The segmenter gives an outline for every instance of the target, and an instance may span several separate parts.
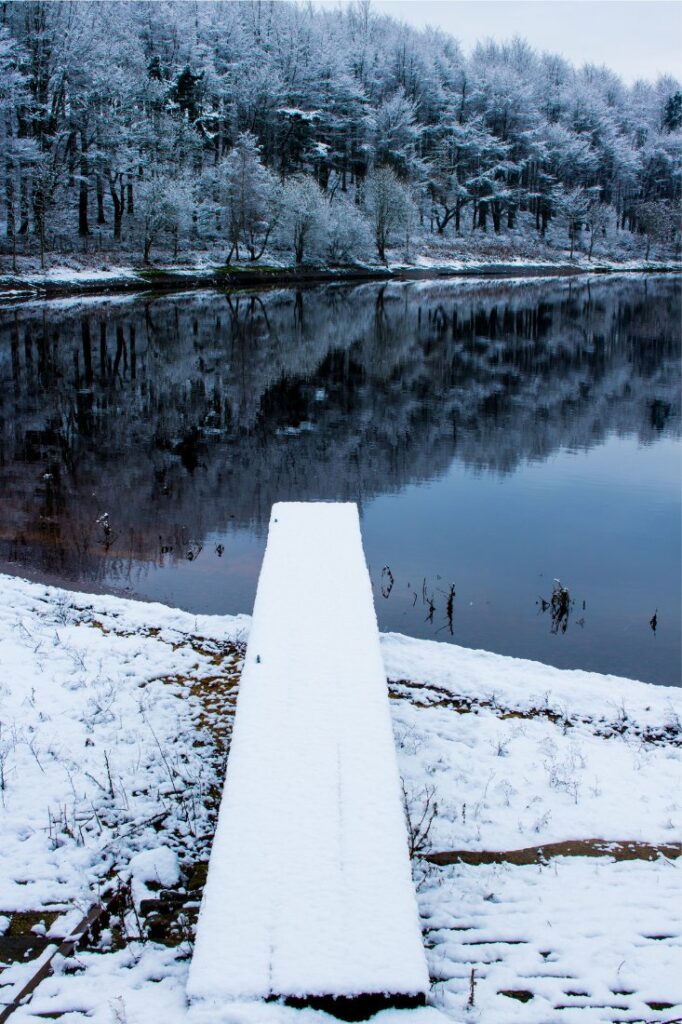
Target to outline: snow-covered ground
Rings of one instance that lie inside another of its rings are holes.
[[[238,273],[276,278],[278,269],[285,278],[292,270],[319,271],[340,278],[360,272],[389,274],[398,277],[419,275],[448,276],[452,275],[483,276],[553,275],[569,273],[680,271],[680,263],[675,257],[646,259],[627,253],[587,255],[577,251],[572,257],[567,250],[540,246],[515,251],[513,247],[493,246],[486,250],[442,246],[408,256],[397,250],[388,254],[387,264],[369,258],[350,268],[332,267],[313,264],[296,269],[285,253],[268,252],[259,263],[232,263],[230,269]],[[207,286],[222,280],[226,269],[223,252],[198,253],[181,262],[170,257],[158,259],[153,266],[144,266],[131,254],[111,265],[105,258],[60,259],[57,255],[51,257],[53,264],[41,269],[35,258],[21,257],[17,271],[0,272],[0,301],[5,305],[42,295],[100,293],[115,290],[143,290],[151,288],[163,278],[165,287],[181,288],[188,283]]]
[[[432,1004],[454,1021],[511,1022],[671,1021],[682,1016],[680,877],[682,829],[682,693],[677,689],[571,671],[389,634],[382,638],[399,766],[404,781],[415,856],[413,866],[432,983]],[[248,618],[195,616],[154,604],[70,593],[4,576],[0,578],[0,932],[11,937],[24,912],[35,912],[34,935],[63,936],[83,909],[130,882],[131,902],[73,957],[55,959],[55,971],[10,1019],[18,1024],[63,1012],[63,1021],[185,1024],[189,1020],[185,991],[193,927],[180,914],[162,943],[145,938],[153,897],[170,889],[189,915],[199,902],[200,886],[193,878],[211,845]],[[549,856],[531,864],[514,863],[513,850],[564,841],[594,840],[655,844],[613,856]],[[255,1003],[226,1011],[221,1021],[302,1022],[321,1014]],[[0,1003],[9,1002],[36,967],[22,958],[0,972]],[[435,864],[423,857],[463,850],[474,863]],[[413,1024],[434,1016],[428,1010],[410,1012]],[[485,863],[487,851],[496,851],[500,863]],[[0,959],[11,960],[0,934]],[[381,1015],[392,1023],[408,1011]]]

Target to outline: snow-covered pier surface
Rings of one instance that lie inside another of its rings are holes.
[[[222,1006],[226,999],[265,999],[273,996],[325,1005],[328,998],[340,1000],[374,997],[373,1005],[414,1005],[422,1001],[429,983],[411,875],[386,681],[369,578],[363,554],[357,509],[353,504],[283,504],[274,505],[242,677],[226,780],[198,925],[187,993],[198,1009]]]

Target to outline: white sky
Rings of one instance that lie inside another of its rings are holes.
[[[578,66],[587,63],[606,64],[630,84],[638,78],[654,79],[665,72],[682,79],[682,0],[373,0],[372,7],[376,12],[387,13],[416,27],[437,26],[457,37],[466,53],[479,40],[490,37],[500,41],[518,35],[526,39],[534,48],[559,53]]]

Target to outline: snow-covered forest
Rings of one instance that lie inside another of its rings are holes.
[[[574,67],[557,55],[536,52],[520,38],[508,43],[483,42],[465,55],[454,37],[432,30],[418,31],[374,12],[365,0],[333,10],[289,3],[244,0],[237,3],[143,2],[102,4],[9,2],[0,7],[0,238],[4,256],[122,253],[145,261],[205,253],[222,261],[263,259],[334,264],[478,252],[505,256],[551,250],[641,258],[678,256],[682,155],[682,86],[671,77],[627,86],[606,67]]]

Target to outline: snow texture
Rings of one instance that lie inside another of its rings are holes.
[[[180,876],[178,857],[175,851],[167,847],[158,847],[137,853],[130,861],[131,884],[133,897],[137,906],[145,899],[153,895],[146,883],[151,883],[159,887],[169,888],[178,884]]]
[[[215,783],[204,747],[195,748],[206,713],[179,680],[213,678],[217,668],[209,653],[223,641],[247,638],[248,616],[196,616],[160,605],[100,595],[83,595],[0,575],[0,756],[5,780],[0,795],[0,933],[18,911],[65,911],[47,931],[52,943],[75,927],[110,871],[133,877],[136,854],[172,844],[193,863],[203,855],[199,841],[212,827],[200,805],[199,786]],[[679,843],[682,838],[681,690],[596,674],[559,670],[542,664],[391,634],[380,639],[389,685],[399,767],[416,817],[427,787],[434,790],[439,809],[430,834],[431,850],[514,850],[567,838]],[[680,887],[681,860],[660,855],[653,861],[557,856],[545,864],[456,864],[444,867],[413,861],[431,985],[430,999],[450,1020],[472,1024],[611,1024],[616,1021],[666,1022],[682,1017]],[[95,1024],[335,1024],[327,1014],[250,1000],[188,1006],[185,993],[189,963],[186,942],[174,948],[132,939],[124,950],[87,951],[54,963],[54,973],[12,1017],[13,1024],[33,1024],[62,1012],[65,1024],[87,1019]],[[27,982],[39,960],[0,965],[0,1004]],[[433,1024],[438,1012],[431,1006],[419,1011],[386,1011],[375,1024]],[[168,777],[159,745],[183,794],[193,776],[197,818],[188,822]],[[243,879],[245,897],[255,908],[260,894]],[[169,812],[160,832],[147,822],[164,809]],[[340,646],[349,624],[339,618],[335,629]],[[472,969],[475,973],[474,1006],[469,1005]],[[104,752],[108,754],[113,794],[109,790]],[[143,857],[138,875],[149,873]]]
[[[198,926],[188,988],[189,997],[219,1004],[224,998],[427,992],[428,979],[411,876],[385,678],[370,583],[362,549],[357,508],[352,504],[274,504],[241,684],[226,781]]]
[[[434,983],[432,998],[450,1019],[477,1024],[593,1024],[597,1022],[678,1022],[682,1010],[680,870],[676,862],[661,858],[651,863],[638,861],[615,863],[603,859],[557,858],[547,866],[455,865],[429,873],[420,884],[420,909],[430,948],[429,959]],[[469,1007],[472,968],[475,972],[474,1008]],[[521,992],[531,997],[525,1003],[512,993]]]
[[[178,682],[183,675],[199,679],[216,671],[210,657],[193,648],[187,638],[210,636],[213,643],[243,634],[248,618],[197,617],[161,606],[98,596],[95,612],[92,599],[0,575],[0,913],[28,911],[50,904],[55,909],[78,902],[86,909],[103,878],[113,870],[125,871],[135,853],[160,845],[152,820],[168,812],[163,827],[180,835],[207,830],[205,812],[197,794],[214,780],[197,741],[197,703]],[[192,822],[195,807],[200,820]]]

